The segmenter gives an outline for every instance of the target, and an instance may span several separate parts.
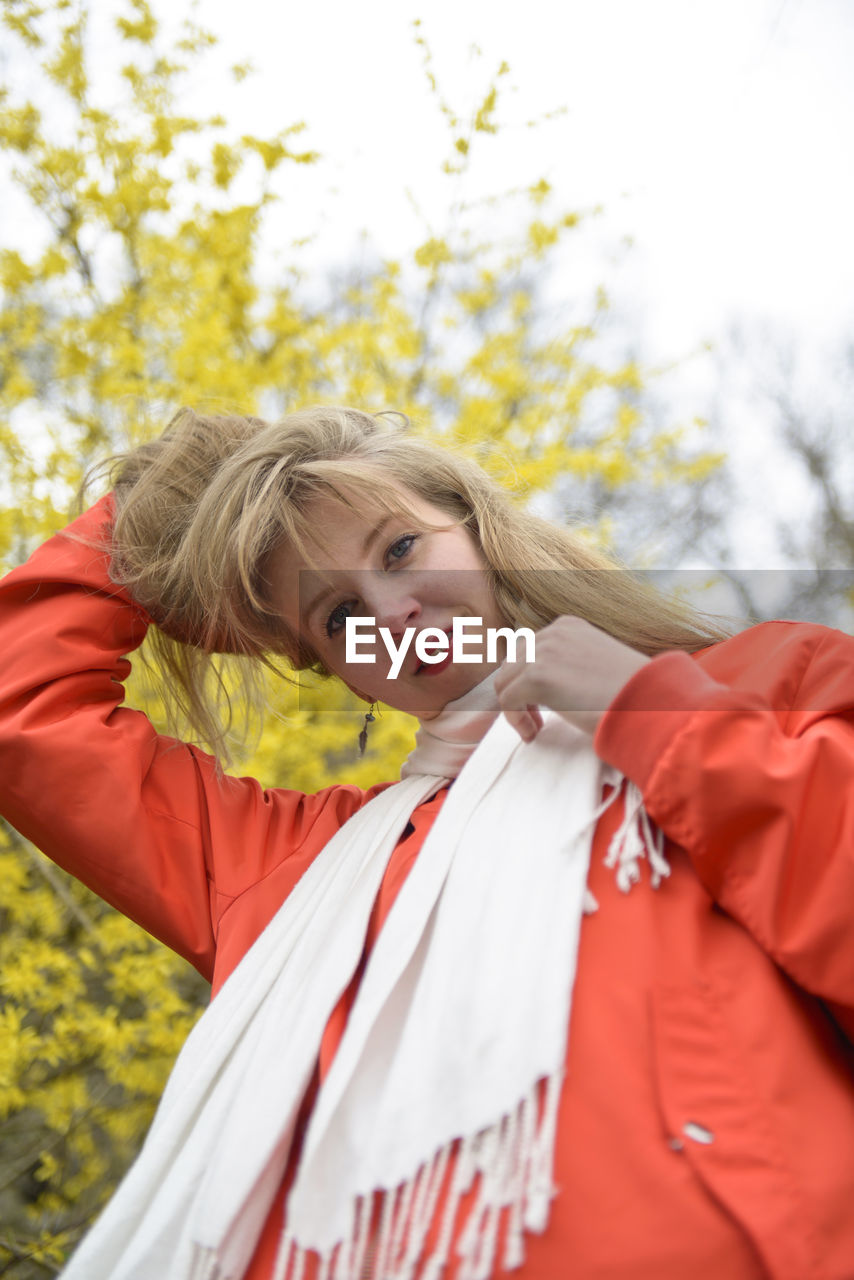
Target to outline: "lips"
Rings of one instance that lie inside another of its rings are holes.
[[[438,675],[448,667],[452,661],[452,655],[450,651],[440,663],[428,664],[420,664],[415,674],[419,675],[423,674],[428,676],[433,675]]]

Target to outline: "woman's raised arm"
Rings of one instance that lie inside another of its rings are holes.
[[[211,977],[218,919],[233,899],[298,850],[314,846],[327,826],[326,838],[366,797],[358,788],[336,787],[312,796],[280,789],[264,791],[256,781],[219,775],[213,756],[157,733],[143,713],[124,707],[122,685],[131,667],[125,656],[142,642],[149,619],[109,578],[107,546],[113,514],[112,499],[107,496],[0,582],[0,813],[48,855]]]

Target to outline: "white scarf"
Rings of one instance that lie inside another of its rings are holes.
[[[524,745],[499,712],[489,678],[418,730],[416,749],[403,768],[403,780],[360,809],[323,849],[195,1026],[176,1063],[142,1152],[101,1217],[62,1274],[71,1280],[241,1280],[284,1174],[300,1105],[312,1075],[324,1027],[361,958],[368,921],[388,861],[413,811],[451,778],[457,777],[376,941],[338,1050],[313,1107],[287,1212],[275,1280],[300,1276],[307,1249],[321,1254],[323,1280],[357,1280],[362,1270],[373,1191],[387,1191],[373,1274],[382,1280],[438,1277],[448,1258],[461,1196],[480,1173],[479,1193],[458,1246],[459,1280],[476,1280],[524,1261],[524,1232],[545,1229],[552,1196],[553,1149],[581,917],[590,904],[586,884],[593,827],[600,813],[603,781],[619,787],[624,780],[595,758],[588,738],[549,712],[535,742]],[[650,856],[654,884],[669,871],[635,788],[627,786],[626,815],[608,856],[624,889],[636,880],[644,851]],[[429,1258],[419,1260],[455,1140],[460,1140],[438,1244]],[[495,1258],[500,1211],[510,1212],[503,1256]],[[547,1103],[537,1106],[542,1081]]]

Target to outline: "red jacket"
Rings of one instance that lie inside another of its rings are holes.
[[[854,1087],[850,1041],[854,1028],[854,639],[819,627],[773,622],[694,655],[663,654],[633,677],[603,718],[594,741],[598,754],[641,786],[648,812],[666,834],[673,875],[654,893],[646,880],[623,896],[602,861],[620,806],[606,812],[595,835],[590,882],[600,910],[583,921],[556,1157],[557,1194],[546,1233],[528,1238],[523,1280],[760,1280],[852,1280],[854,1276]],[[104,555],[60,534],[0,584],[0,809],[22,833],[129,916],[193,962],[218,988],[331,834],[373,793],[338,785],[311,796],[218,775],[210,756],[157,735],[142,713],[121,707],[125,657],[141,641],[148,620],[107,578]],[[442,801],[442,794],[413,813],[412,830],[393,854],[370,924],[370,947]],[[319,1052],[318,1077],[328,1070],[358,984],[357,974],[328,1024]],[[269,1280],[282,1211],[279,1197],[246,1279]],[[77,527],[90,535],[109,515],[101,503]]]

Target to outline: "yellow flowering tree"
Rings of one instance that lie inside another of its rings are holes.
[[[643,376],[635,362],[597,360],[597,333],[608,302],[593,298],[583,323],[544,325],[537,304],[536,280],[583,218],[555,210],[545,181],[515,195],[515,235],[489,242],[475,212],[448,202],[453,235],[427,237],[410,257],[353,274],[320,306],[301,291],[299,245],[272,279],[259,273],[259,238],[266,212],[283,185],[318,158],[300,145],[301,124],[285,122],[273,136],[234,135],[224,118],[183,114],[180,91],[214,38],[189,22],[167,39],[147,0],[116,0],[114,19],[121,101],[105,104],[88,66],[89,16],[85,0],[2,0],[2,23],[24,86],[0,84],[0,148],[26,235],[7,234],[0,261],[0,563],[9,568],[66,519],[71,497],[89,463],[157,432],[181,403],[275,415],[307,403],[334,402],[404,410],[424,430],[469,451],[523,498],[550,493],[561,476],[576,475],[607,495],[630,483],[701,479],[715,460],[686,452],[677,433],[656,432],[642,411]],[[172,1060],[205,998],[203,984],[182,963],[50,864],[8,826],[0,826],[0,1223],[0,1276],[33,1277],[55,1273],[138,1147]],[[353,759],[360,712],[345,690],[280,686],[257,750],[242,766],[267,782],[311,791],[344,777],[363,785],[392,775],[413,734],[406,717],[384,712],[364,762]],[[416,27],[427,74],[449,128],[448,180],[459,182],[477,145],[496,133],[504,65],[474,110],[460,116],[441,98],[424,38]],[[140,682],[130,692],[157,720],[160,709]]]

